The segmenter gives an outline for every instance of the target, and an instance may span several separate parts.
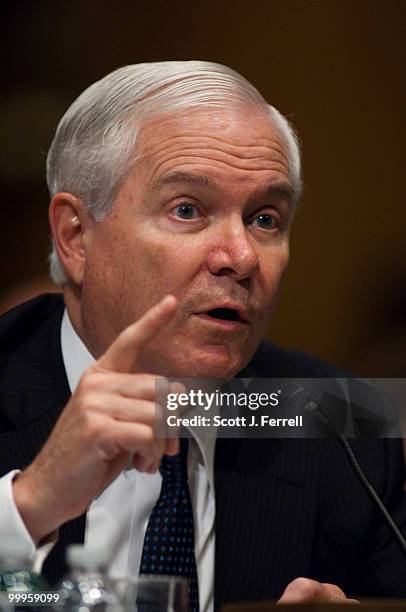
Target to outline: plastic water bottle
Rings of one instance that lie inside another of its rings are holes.
[[[58,604],[54,609],[72,612],[122,612],[122,607],[118,598],[114,593],[106,574],[106,569],[108,561],[108,554],[105,550],[85,548],[81,545],[72,545],[67,548],[67,561],[69,568],[69,572],[61,581],[58,586],[59,599]]]
[[[11,538],[2,538],[0,545],[0,591],[8,593],[34,593],[48,590],[48,586],[45,580],[40,576],[32,571],[32,561],[30,558],[30,549],[18,539]]]
[[[13,610],[23,610],[27,612],[31,610],[39,610],[34,604],[35,597],[42,596],[42,593],[48,591],[48,585],[44,579],[32,570],[31,549],[23,542],[15,538],[10,537],[4,538],[0,541],[0,611],[9,612]]]

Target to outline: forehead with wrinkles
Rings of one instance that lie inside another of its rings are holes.
[[[272,123],[268,114],[257,109],[242,108],[237,110],[228,110],[205,112],[200,111],[156,117],[145,123],[140,132],[136,155],[139,162],[148,168],[149,182],[154,183],[164,174],[179,166],[204,164],[213,168],[259,172],[264,171],[279,174],[285,179],[289,174],[289,163],[283,140],[278,130]]]

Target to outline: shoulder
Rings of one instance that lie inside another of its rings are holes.
[[[4,357],[11,352],[17,350],[34,336],[36,336],[41,328],[49,324],[50,319],[56,319],[60,321],[62,317],[64,309],[63,295],[57,293],[53,294],[50,293],[41,295],[31,300],[19,305],[0,316],[0,359]]]
[[[70,393],[63,362],[60,338],[61,322],[64,310],[64,303],[61,294],[45,294],[18,306],[0,317],[0,433],[23,427],[39,419],[44,415],[44,419],[51,422],[65,404]],[[52,409],[56,415],[51,417],[47,412]]]
[[[261,378],[290,378],[309,379],[306,383],[314,396],[321,401],[324,409],[339,430],[343,430],[343,419],[349,418],[343,410],[348,401],[347,392],[343,391],[340,379],[353,379],[354,375],[318,358],[300,351],[284,348],[267,341],[263,341],[248,366],[239,376],[246,375]],[[383,498],[389,499],[391,490],[400,491],[405,478],[404,465],[401,441],[397,439],[368,438],[351,439],[353,450],[365,471]],[[333,481],[334,466],[341,467],[349,462],[344,460],[343,450],[337,440],[330,439],[329,440],[303,440],[304,444],[314,445],[323,457],[321,461],[322,473],[327,465],[326,480]],[[313,388],[311,379],[318,379]]]

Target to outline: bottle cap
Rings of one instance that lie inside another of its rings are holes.
[[[88,547],[78,544],[73,544],[67,547],[66,556],[67,562],[70,567],[82,567],[88,569],[93,569],[107,566],[109,561],[109,552],[105,549],[92,547]]]

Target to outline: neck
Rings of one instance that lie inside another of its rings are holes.
[[[66,307],[70,320],[75,331],[78,335],[89,351],[96,359],[100,356],[101,352],[97,350],[95,343],[91,341],[88,334],[86,332],[83,322],[81,303],[81,295],[80,288],[69,283],[62,288]]]

